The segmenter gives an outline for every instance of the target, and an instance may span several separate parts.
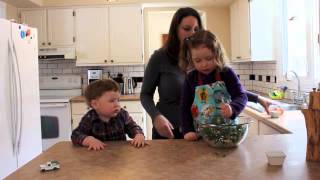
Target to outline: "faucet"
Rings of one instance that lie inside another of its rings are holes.
[[[304,103],[304,99],[305,99],[302,95],[301,91],[300,80],[296,72],[292,70],[286,73],[286,77],[287,81],[290,81],[289,74],[290,73],[292,73],[295,77],[297,80],[298,84],[297,91],[298,91],[297,95],[295,95],[293,99],[294,103],[294,104],[298,104],[300,105]]]

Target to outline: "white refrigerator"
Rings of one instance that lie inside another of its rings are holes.
[[[0,112],[0,179],[2,179],[38,155],[42,152],[41,126],[40,115],[39,84],[38,61],[38,52],[37,29],[28,27],[24,25],[14,23],[0,18],[0,101],[1,105]]]

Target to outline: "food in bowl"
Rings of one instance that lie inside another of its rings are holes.
[[[273,118],[277,118],[283,114],[284,110],[280,107],[275,106],[271,106],[269,109],[269,111],[272,119]]]
[[[220,148],[229,148],[238,146],[246,137],[248,132],[248,126],[251,121],[252,120],[246,119],[239,119],[236,121],[225,124],[221,124],[217,125],[213,124],[200,124],[199,127],[199,133],[202,137],[210,146]]]

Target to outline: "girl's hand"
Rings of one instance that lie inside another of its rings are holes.
[[[231,106],[227,103],[221,103],[221,116],[224,118],[229,118],[231,117],[233,112],[232,113],[232,109]]]
[[[145,141],[144,143],[145,138],[143,134],[136,134],[133,140],[129,143],[132,143],[130,144],[138,148],[140,147],[144,147],[145,143]]]
[[[162,115],[157,115],[155,118],[154,122],[153,124],[157,131],[161,136],[166,137],[170,139],[174,138],[173,132],[172,131],[173,127],[172,125],[167,118],[166,118]]]
[[[105,149],[103,148],[107,145],[106,144],[97,139],[92,136],[87,136],[83,141],[82,145],[88,147],[88,150],[100,150]]]
[[[198,138],[196,133],[194,132],[189,132],[184,135],[184,139],[190,141],[196,141]]]

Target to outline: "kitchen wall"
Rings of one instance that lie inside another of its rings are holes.
[[[18,20],[18,11],[17,7],[14,6],[7,3],[1,1],[0,4],[0,18],[4,18],[9,20],[12,19]]]
[[[75,60],[40,60],[39,63],[39,70],[40,76],[62,75],[81,75],[81,76],[83,80],[82,87],[83,91],[86,88],[88,79],[87,76],[87,70],[90,69],[103,69],[104,77],[107,77],[108,71],[112,75],[116,75],[117,73],[121,73],[125,76],[136,77],[143,77],[144,73],[144,65],[124,66],[117,66],[95,67],[81,67],[75,66]],[[137,86],[135,89],[135,93],[139,93],[141,88],[141,82],[139,82],[138,84],[137,82]]]

